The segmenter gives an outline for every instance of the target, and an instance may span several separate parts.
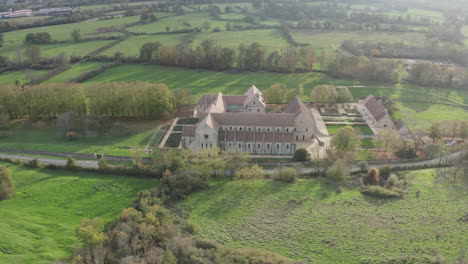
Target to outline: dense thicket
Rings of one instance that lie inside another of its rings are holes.
[[[11,175],[10,171],[6,168],[2,166],[0,166],[0,201],[8,199],[14,195],[14,184]]]
[[[141,82],[129,83],[116,83],[107,83],[83,85],[84,84],[43,84],[35,86],[17,87],[19,86],[4,86],[0,87],[0,105],[3,105],[10,118],[22,118],[27,117],[33,119],[51,117],[55,117],[66,112],[73,111],[76,115],[81,117],[89,115],[104,116],[116,118],[146,118],[159,119],[167,117],[171,114],[174,109],[174,99],[172,93],[165,84],[153,84]]]
[[[183,219],[172,214],[168,209],[164,207],[158,190],[140,192],[138,198],[131,208],[124,209],[118,219],[104,233],[102,221],[98,219],[84,219],[76,231],[77,236],[82,243],[82,248],[77,251],[72,262],[77,264],[98,263],[162,263],[166,264],[185,263],[223,263],[228,264],[232,263],[259,264],[287,264],[292,262],[276,254],[246,249],[230,249],[212,241],[195,237],[196,228],[188,223]]]

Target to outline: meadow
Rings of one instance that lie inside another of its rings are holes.
[[[468,230],[468,226],[458,219],[463,217],[467,209],[468,197],[464,188],[445,183],[435,183],[434,170],[403,172],[411,182],[411,186],[406,196],[402,199],[389,200],[365,196],[356,188],[346,188],[340,193],[335,192],[336,186],[328,185],[325,179],[302,179],[293,184],[285,184],[268,180],[238,181],[228,181],[220,180],[212,182],[210,189],[194,193],[176,206],[189,214],[188,218],[199,230],[201,236],[212,239],[233,247],[249,247],[277,252],[287,257],[309,263],[385,263],[392,260],[396,263],[429,263],[439,254],[448,261],[454,260],[461,255]]]
[[[292,34],[295,40],[299,43],[306,43],[312,48],[324,50],[335,50],[342,45],[343,40],[353,40],[357,42],[368,42],[372,43],[389,42],[393,43],[400,42],[414,45],[423,46],[426,40],[425,35],[421,33],[407,32],[385,32],[345,30],[291,30]]]
[[[124,56],[133,56],[138,57],[139,55],[140,49],[143,44],[150,42],[160,42],[164,46],[176,46],[182,43],[183,40],[191,34],[189,33],[184,33],[180,34],[168,34],[152,35],[148,35],[134,36],[123,41],[118,44],[112,48],[108,49],[98,55],[113,56],[116,52],[120,52],[124,54]]]
[[[368,125],[326,125],[326,127],[328,131],[328,133],[332,135],[336,134],[337,130],[338,130],[344,127],[349,126],[353,127],[358,135],[374,135],[373,131],[370,129]]]
[[[86,72],[88,72],[98,68],[107,63],[101,62],[86,62],[75,66],[72,68],[68,70],[45,81],[45,83],[65,83],[72,79],[77,77]]]
[[[113,136],[102,136],[94,138],[81,138],[75,141],[71,141],[56,137],[53,123],[37,122],[32,129],[14,128],[11,135],[5,138],[0,138],[0,146],[6,148],[34,150],[41,150],[78,153],[94,153],[119,156],[134,156],[132,148],[142,149],[145,147],[158,125],[158,121],[146,122],[127,122],[128,126],[135,132],[132,135],[119,137]]]
[[[0,84],[14,84],[16,80],[22,80],[24,84],[25,83],[30,81],[40,76],[48,73],[50,71],[46,70],[32,70],[28,69],[26,70],[9,71],[1,73],[0,74]]]
[[[1,166],[5,166],[11,170],[16,186],[16,195],[8,201],[0,201],[0,263],[24,263],[39,264],[52,263],[54,260],[68,258],[73,252],[77,243],[74,233],[82,218],[90,218],[99,217],[107,224],[116,218],[122,209],[130,206],[138,191],[158,186],[158,180],[108,175],[39,169],[28,169],[10,164],[0,163]]]

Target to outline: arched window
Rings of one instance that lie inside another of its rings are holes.
[[[242,127],[241,128],[240,126],[239,131],[242,131]]]
[[[289,144],[287,144],[286,147],[287,150],[289,150]]]
[[[249,150],[251,147],[251,145],[249,143],[248,146]]]
[[[238,146],[239,146],[240,149],[241,147],[241,143],[240,142]]]
[[[261,147],[260,143],[259,145],[258,143],[257,148],[260,149]]]
[[[281,148],[280,147],[280,144],[277,144],[277,149]]]
[[[267,144],[267,149],[270,149],[270,144]]]
[[[303,135],[303,140],[305,140],[305,135]]]

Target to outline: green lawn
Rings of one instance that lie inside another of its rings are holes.
[[[48,70],[20,70],[18,71],[9,71],[1,73],[0,74],[0,84],[14,84],[16,80],[22,80],[25,84],[33,79],[45,74],[49,72]]]
[[[332,30],[333,31],[325,30],[291,30],[292,34],[295,40],[299,43],[306,43],[310,44],[309,47],[326,50],[330,49],[334,50],[340,46],[344,40],[354,40],[358,42],[370,42],[374,43],[385,42],[402,42],[423,46],[426,40],[425,35],[421,33],[405,32],[406,33],[398,32],[378,32],[372,31]]]
[[[33,264],[50,263],[57,259],[68,258],[74,250],[77,242],[74,233],[82,218],[87,217],[91,218],[98,217],[108,223],[116,218],[122,209],[130,206],[138,191],[157,186],[159,182],[155,179],[147,179],[107,175],[38,169],[27,169],[9,164],[0,163],[0,165],[6,166],[12,171],[17,190],[14,198],[0,203],[0,263],[29,263]]]
[[[86,62],[78,65],[60,74],[53,77],[45,82],[46,83],[65,83],[72,79],[77,77],[82,74],[86,72],[88,72],[98,68],[101,66],[107,64],[103,62]]]
[[[198,46],[203,40],[208,39],[213,39],[217,41],[222,47],[227,47],[237,49],[241,43],[248,45],[254,42],[258,42],[266,49],[266,53],[265,57],[267,57],[270,53],[283,47],[290,46],[289,44],[280,31],[276,29],[267,29],[263,30],[252,30],[238,31],[210,32],[203,32],[197,35],[193,43],[193,46]]]
[[[405,256],[409,258],[408,263],[429,263],[438,253],[449,262],[460,256],[463,248],[466,244],[467,224],[458,220],[466,214],[468,200],[465,190],[457,186],[435,184],[432,171],[406,172],[413,184],[405,198],[392,200],[373,198],[362,195],[359,190],[346,188],[339,195],[335,191],[336,187],[328,186],[324,179],[314,179],[300,180],[294,184],[287,184],[271,181],[218,181],[212,183],[213,187],[205,191],[195,192],[177,206],[187,211],[190,220],[199,230],[200,235],[234,247],[251,247],[279,253],[287,257],[310,263],[404,263]],[[419,198],[415,194],[417,190],[421,191]]]
[[[329,133],[329,134],[333,134],[332,135],[336,133],[338,129],[348,126],[349,126],[353,127],[358,135],[372,135],[374,134],[368,125],[329,125],[327,124],[326,126]]]
[[[361,139],[361,147],[365,149],[374,148],[375,146],[375,145],[372,138],[365,138]]]
[[[151,35],[147,35],[135,36],[125,40],[121,42],[117,45],[99,54],[100,55],[106,55],[111,56],[118,52],[122,52],[126,56],[134,56],[138,57],[141,46],[146,43],[151,42],[160,42],[164,46],[176,46],[182,42],[184,38],[190,34],[188,33],[184,34],[173,34]]]
[[[6,138],[0,138],[0,146],[7,148],[24,149],[82,153],[101,153],[106,155],[127,156],[133,156],[131,148],[144,148],[154,132],[157,125],[156,121],[150,122],[128,122],[130,128],[136,132],[133,135],[121,137],[109,136],[105,136],[94,138],[84,138],[74,141],[70,141],[56,137],[55,132],[52,125],[46,128],[21,129],[21,128],[14,129],[12,135]]]

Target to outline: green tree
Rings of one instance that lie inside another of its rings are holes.
[[[179,112],[181,111],[181,107],[185,104],[187,104],[191,102],[193,98],[192,94],[191,94],[190,90],[178,88],[173,91],[174,99],[174,105]]]
[[[263,168],[259,167],[258,165],[253,165],[255,166],[245,167],[235,171],[234,175],[234,179],[239,180],[245,180],[260,179],[264,179],[264,172]]]
[[[4,34],[0,33],[0,47],[4,46],[3,45],[4,40],[3,35]]]
[[[40,63],[41,59],[41,53],[40,46],[36,45],[28,45],[26,49],[25,54],[29,59],[29,60],[32,64],[36,64]]]
[[[443,132],[442,124],[439,122],[434,122],[430,125],[429,130],[429,136],[434,142],[442,138],[444,133]]]
[[[276,83],[272,85],[267,89],[262,91],[264,95],[265,99],[267,103],[283,103],[286,101],[288,92],[287,85],[283,84]]]
[[[74,29],[71,33],[71,39],[75,42],[79,42],[81,40],[81,36],[80,29],[76,28],[78,29]]]
[[[301,149],[296,150],[293,156],[293,160],[296,161],[300,162],[309,161],[311,157],[310,156],[310,155],[306,149],[301,148]]]
[[[351,93],[347,87],[340,87],[336,89],[337,91],[336,103],[350,103],[354,101],[354,99]]]
[[[170,249],[168,249],[165,254],[162,261],[162,264],[177,264],[177,259],[174,255]]]
[[[317,102],[326,103],[335,103],[337,99],[337,91],[335,86],[329,85],[320,85],[315,87],[314,87],[310,95],[311,99]]]
[[[10,198],[14,195],[15,188],[11,174],[9,170],[5,167],[4,166],[0,166],[0,201],[2,200],[6,200]]]
[[[159,42],[150,42],[142,45],[140,49],[140,54],[139,58],[144,62],[157,62],[159,61],[161,45]]]
[[[356,149],[360,144],[360,140],[358,136],[353,127],[349,126],[347,126],[337,130],[336,134],[333,137],[331,141],[331,147],[335,150],[342,153],[350,152],[354,152]]]
[[[102,247],[106,237],[104,231],[103,233],[104,228],[104,224],[102,220],[98,218],[88,219],[90,218],[83,218],[80,225],[76,230],[76,235],[78,239],[85,247],[89,247],[93,248],[95,247],[99,248]]]
[[[402,143],[401,135],[395,130],[391,128],[385,128],[380,131],[376,141],[376,144],[386,151],[390,151],[394,152],[398,150],[400,147]]]

